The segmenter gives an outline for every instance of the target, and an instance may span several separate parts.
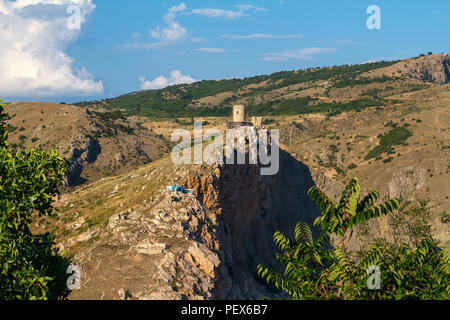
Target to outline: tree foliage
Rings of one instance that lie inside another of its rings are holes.
[[[67,262],[64,258],[60,257],[52,247],[54,243],[51,234],[35,235],[30,232],[30,225],[33,215],[43,216],[52,214],[52,206],[53,200],[62,184],[67,170],[65,160],[58,156],[56,150],[49,153],[39,149],[13,152],[8,146],[7,137],[6,116],[3,112],[3,106],[0,105],[0,265],[0,299],[18,299],[22,300],[56,298],[66,295],[65,273]]]
[[[378,190],[370,191],[360,202],[361,190],[358,178],[353,178],[345,188],[338,200],[334,202],[321,190],[314,186],[309,190],[308,195],[319,207],[323,214],[315,220],[314,226],[319,225],[324,232],[335,234],[342,237],[348,229],[352,229],[354,225],[360,224],[369,220],[375,218],[385,215],[399,208],[399,202],[396,198],[379,205],[375,205],[380,196]]]
[[[314,222],[321,230],[318,237],[314,239],[311,229],[306,223],[298,223],[294,231],[294,238],[291,239],[281,232],[275,232],[274,241],[280,251],[276,256],[277,260],[286,265],[284,273],[280,274],[263,265],[258,265],[258,274],[270,284],[282,290],[294,299],[450,299],[450,251],[448,247],[444,250],[440,249],[437,242],[430,237],[424,238],[414,249],[406,244],[392,244],[380,238],[371,244],[368,249],[361,251],[358,256],[346,251],[344,246],[329,247],[328,242],[332,234],[344,238],[344,234],[360,223],[394,212],[399,208],[399,201],[395,199],[376,205],[379,198],[379,192],[374,190],[360,200],[360,186],[357,178],[353,178],[343,191],[338,201],[334,202],[323,192],[314,186],[307,194],[317,203],[323,214]],[[380,289],[374,289],[369,286],[371,271],[374,267],[380,271]]]

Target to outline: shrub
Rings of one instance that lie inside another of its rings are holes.
[[[440,217],[440,221],[445,224],[450,223],[450,212],[444,212],[446,211],[442,212],[441,211]]]
[[[0,246],[0,300],[19,300],[57,298],[68,295],[66,284],[66,273],[68,262],[57,254],[57,250],[51,249],[54,244],[51,234],[33,235],[29,229],[32,215],[36,213],[39,217],[52,214],[53,197],[58,194],[58,188],[62,186],[63,180],[67,170],[65,161],[57,155],[56,150],[49,153],[39,149],[24,151],[12,152],[7,142],[8,133],[2,106],[0,105]]]
[[[365,158],[367,160],[373,158],[379,157],[381,154],[395,151],[394,150],[393,147],[397,145],[403,144],[408,138],[412,136],[412,133],[406,128],[406,124],[405,126],[393,128],[391,131],[386,134],[381,136],[380,142],[378,146],[371,150]]]
[[[353,178],[345,188],[337,202],[333,202],[324,192],[313,186],[308,193],[309,197],[316,202],[322,212],[313,225],[320,227],[320,234],[314,238],[311,228],[305,223],[300,222],[296,225],[292,239],[280,232],[275,232],[274,241],[280,251],[276,256],[277,260],[286,266],[284,272],[280,274],[263,265],[258,265],[258,275],[295,299],[436,299],[449,300],[450,276],[450,250],[439,248],[437,242],[428,236],[415,249],[405,244],[393,244],[381,239],[374,241],[368,249],[363,249],[357,257],[347,252],[344,245],[345,235],[350,233],[354,226],[393,212],[399,208],[399,202],[396,198],[379,205],[375,205],[379,198],[379,194],[375,189],[360,201],[360,186],[357,178]],[[380,282],[378,288],[369,287],[370,281],[369,274],[375,269],[380,271]],[[341,237],[341,246],[330,247],[327,243],[331,235]]]

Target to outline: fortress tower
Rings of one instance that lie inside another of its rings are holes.
[[[228,123],[228,128],[231,129],[243,126],[253,126],[253,123],[248,121],[248,111],[247,111],[245,106],[243,105],[234,105],[233,108],[232,117],[232,121]]]
[[[246,122],[248,117],[248,114],[244,105],[234,105],[233,108],[233,118],[232,122],[239,123]]]

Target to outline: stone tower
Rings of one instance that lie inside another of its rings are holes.
[[[231,120],[235,123],[242,123],[247,121],[247,116],[246,109],[244,105],[234,105],[233,108],[233,120]]]
[[[243,105],[234,105],[233,108],[232,117],[232,121],[228,123],[228,129],[232,129],[244,126],[248,126],[257,128],[261,128],[262,126],[262,118],[260,117],[252,117],[252,121],[250,123],[248,116],[248,112],[245,106]]]

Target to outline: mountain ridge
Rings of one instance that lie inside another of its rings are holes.
[[[430,54],[430,55],[388,62],[384,61],[355,65],[348,65],[279,72],[268,75],[264,75],[240,79],[212,80],[172,86],[163,89],[134,92],[114,98],[91,102],[80,102],[75,104],[80,106],[91,107],[100,107],[110,109],[120,109],[130,114],[158,118],[224,116],[228,116],[232,104],[244,104],[248,106],[250,114],[269,115],[266,108],[274,106],[274,110],[281,104],[292,103],[287,109],[278,113],[288,115],[315,112],[313,108],[302,110],[306,106],[314,107],[318,104],[327,104],[318,113],[335,104],[353,102],[364,101],[371,97],[370,90],[380,90],[380,84],[384,88],[391,87],[390,94],[397,94],[417,90],[433,84],[444,84],[449,82],[448,69],[450,58],[449,54]],[[368,92],[361,92],[352,96],[344,93],[345,89],[359,87]],[[397,85],[398,81],[402,81],[402,86]]]

